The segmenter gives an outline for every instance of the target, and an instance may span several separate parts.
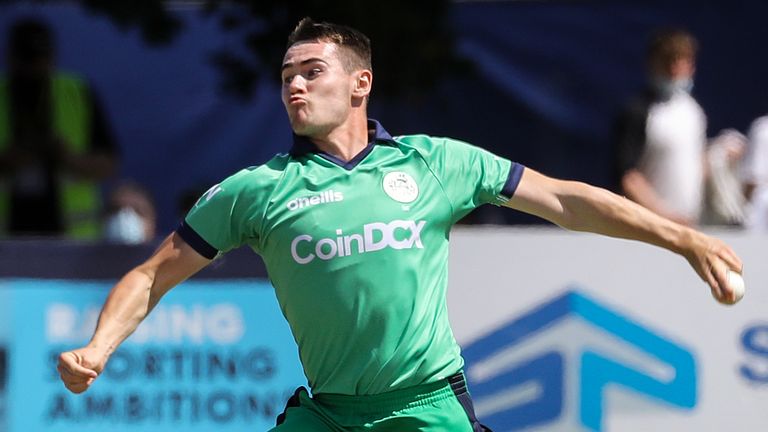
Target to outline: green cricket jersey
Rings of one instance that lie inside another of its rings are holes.
[[[371,120],[372,140],[363,152],[347,163],[318,150],[309,140],[298,136],[291,154],[276,156],[264,165],[242,170],[207,191],[190,212],[178,232],[195,249],[208,258],[245,244],[262,256],[279,303],[299,347],[300,358],[313,393],[369,395],[436,381],[456,373],[464,364],[449,325],[446,300],[449,231],[454,223],[482,203],[500,204],[511,197],[522,175],[523,167],[473,146],[455,140],[418,135],[392,138],[377,122]]]

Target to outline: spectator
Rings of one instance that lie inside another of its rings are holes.
[[[702,210],[704,189],[704,158],[706,143],[706,117],[701,107],[691,95],[697,50],[697,42],[693,36],[682,30],[668,30],[656,34],[649,43],[647,61],[650,80],[650,87],[623,112],[617,124],[619,189],[629,198],[659,214],[682,224],[691,225],[697,224]]]
[[[109,198],[108,211],[106,215],[104,236],[107,241],[116,243],[131,244],[139,244],[151,242],[156,236],[156,213],[154,201],[148,191],[137,184],[132,182],[123,182],[114,189]]]
[[[768,231],[768,114],[755,120],[752,124],[748,136],[748,143],[745,156],[742,162],[742,172],[744,187],[744,194],[748,202],[745,226],[749,229]]]
[[[0,227],[10,235],[31,235],[62,236],[79,239],[96,239],[100,234],[99,219],[101,211],[99,181],[109,176],[116,166],[115,146],[94,92],[82,79],[71,74],[55,70],[55,42],[50,30],[43,22],[30,18],[15,22],[8,35],[8,75],[0,78],[0,209]]]

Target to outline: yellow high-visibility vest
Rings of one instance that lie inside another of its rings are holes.
[[[86,154],[89,150],[91,132],[91,109],[89,89],[84,81],[72,75],[58,72],[51,80],[51,97],[53,120],[53,131],[69,145],[68,150],[74,154]],[[97,239],[100,234],[100,196],[98,183],[91,180],[77,179],[65,173],[60,173],[60,204],[65,229],[64,236],[74,239]],[[8,80],[0,77],[0,152],[6,149],[11,139],[11,133]],[[0,179],[0,231],[7,232],[7,225],[9,217],[10,195],[8,188],[7,179]]]

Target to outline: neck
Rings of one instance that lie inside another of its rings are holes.
[[[363,115],[352,116],[346,121],[323,136],[317,137],[310,137],[310,140],[321,150],[346,162],[350,161],[368,145],[369,135],[368,131],[367,116]]]

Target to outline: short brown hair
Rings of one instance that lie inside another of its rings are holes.
[[[688,59],[695,60],[698,49],[698,43],[694,36],[682,29],[668,29],[659,31],[653,35],[648,46],[647,56],[649,65],[652,68],[666,69],[678,59]]]
[[[372,69],[371,54],[371,46],[369,38],[359,31],[347,26],[325,22],[316,22],[308,17],[304,17],[298,24],[288,38],[287,49],[297,43],[305,41],[320,41],[332,43],[338,46],[349,50],[350,55],[344,55],[342,61],[345,68],[348,72],[359,69]]]

